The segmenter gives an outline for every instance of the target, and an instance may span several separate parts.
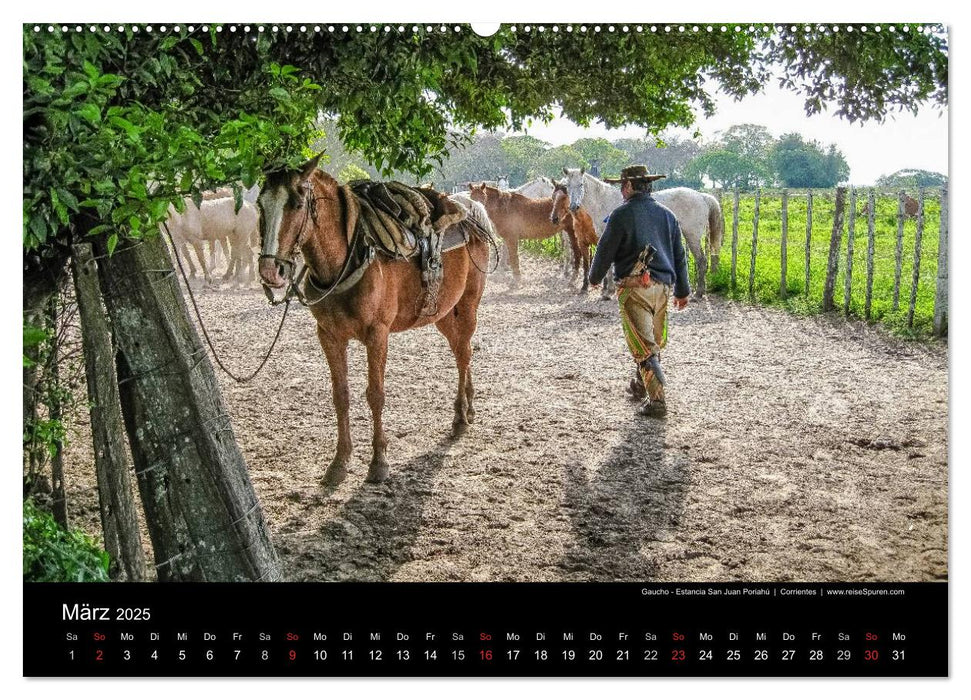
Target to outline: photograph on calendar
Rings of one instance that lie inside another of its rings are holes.
[[[948,27],[938,24],[343,24],[318,21],[301,24],[24,24],[23,31],[23,572],[27,582],[942,582],[948,580]]]

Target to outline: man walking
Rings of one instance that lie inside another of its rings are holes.
[[[638,411],[644,416],[661,417],[666,414],[664,387],[665,380],[660,365],[660,350],[666,343],[666,317],[668,300],[673,288],[675,309],[680,310],[687,305],[690,292],[686,256],[679,224],[671,211],[654,200],[651,194],[653,182],[667,176],[648,173],[644,165],[634,165],[623,169],[619,179],[604,179],[615,184],[619,182],[625,202],[611,213],[607,226],[599,242],[589,277],[591,284],[599,284],[612,264],[619,291],[620,316],[627,344],[637,364],[637,370],[627,391],[638,399],[644,399]]]

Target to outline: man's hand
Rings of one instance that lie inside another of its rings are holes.
[[[681,311],[687,306],[689,298],[687,297],[675,297],[673,304],[675,311]]]

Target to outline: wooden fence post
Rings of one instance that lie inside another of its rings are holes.
[[[736,274],[737,262],[738,232],[739,208],[739,192],[737,188],[734,190],[733,213],[732,246],[731,247],[731,268],[730,285],[733,292],[736,288],[737,284],[737,278]]]
[[[787,295],[787,247],[788,225],[788,192],[785,188],[782,193],[781,251],[781,266],[780,295],[782,299],[786,299]]]
[[[868,228],[867,261],[866,291],[864,317],[869,320],[871,316],[874,267],[875,231],[875,212],[876,204],[874,191],[872,188],[868,195]]]
[[[750,298],[754,298],[754,282],[756,267],[757,244],[760,209],[760,189],[756,189],[752,241],[750,261],[750,270],[748,288],[748,293]]]
[[[812,190],[807,191],[807,216],[806,235],[805,258],[805,287],[804,292],[808,297],[810,286],[810,258],[812,231],[812,213],[813,197]]]
[[[947,334],[948,310],[948,223],[947,219],[948,205],[948,196],[947,185],[943,185],[941,192],[937,283],[936,288],[934,312],[934,332],[936,336],[941,337]]]
[[[159,581],[273,581],[281,578],[280,565],[241,450],[235,437],[213,366],[191,321],[162,236],[154,236],[137,243],[120,242],[113,254],[102,259],[102,293],[118,349],[117,364],[119,398],[155,559]]]
[[[917,225],[915,237],[915,245],[912,280],[912,285],[908,310],[907,321],[908,328],[912,329],[919,283],[922,238],[924,226],[924,190],[922,188],[918,190],[918,202]]]
[[[834,294],[836,277],[838,270],[838,266],[846,199],[846,187],[839,187],[836,191],[836,197],[833,226],[831,235],[826,278],[824,287],[822,308],[824,312],[834,310]]]
[[[125,431],[120,408],[113,344],[103,308],[97,268],[90,243],[73,245],[73,273],[81,327],[90,409],[90,420],[100,509],[105,548],[111,557],[109,573],[113,581],[145,581],[145,563],[136,512],[133,483],[125,448]]]
[[[856,211],[856,190],[851,187],[847,235],[847,253],[844,292],[844,314],[848,316],[850,312],[852,288],[852,277],[854,246],[855,227]]]
[[[897,232],[897,236],[895,256],[895,267],[894,284],[892,306],[892,311],[896,312],[899,307],[899,299],[900,283],[902,264],[903,240],[905,208],[905,193],[901,190],[898,195]]]

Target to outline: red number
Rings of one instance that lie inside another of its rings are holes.
[[[878,660],[879,656],[879,651],[874,649],[868,649],[864,651],[864,661],[874,661]]]
[[[296,657],[296,651],[291,649],[290,651],[289,649],[289,660],[291,661],[295,661]]]
[[[672,661],[681,662],[679,661],[684,661],[686,657],[684,649],[673,649],[671,657]]]
[[[493,657],[492,652],[489,648],[484,650],[480,650],[480,659],[487,661],[491,661]]]
[[[96,649],[96,661],[100,662],[103,661],[103,654],[102,650],[98,649],[97,651]]]

